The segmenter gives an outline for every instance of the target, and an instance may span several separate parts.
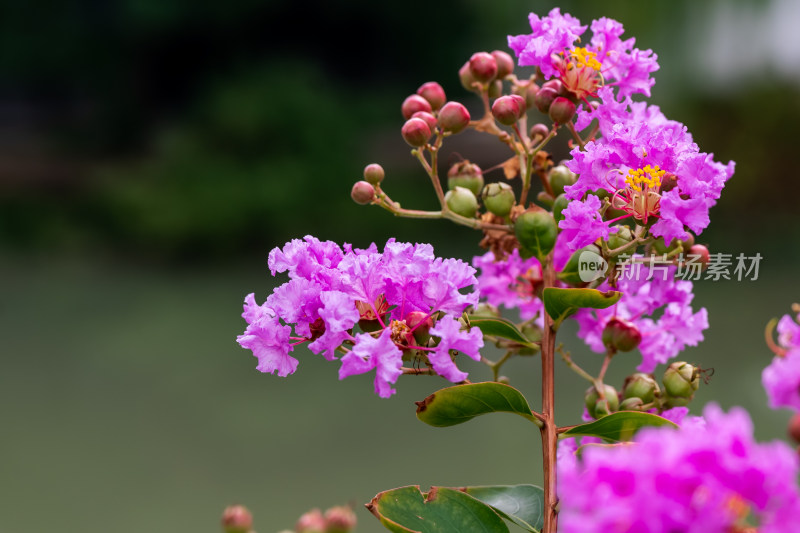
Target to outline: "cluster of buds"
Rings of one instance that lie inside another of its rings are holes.
[[[584,399],[588,413],[592,418],[597,419],[617,411],[632,411],[659,412],[676,407],[684,407],[690,403],[699,387],[700,381],[706,371],[686,362],[674,362],[667,368],[662,377],[663,389],[658,383],[652,374],[639,372],[626,377],[620,394],[612,385],[605,384],[602,386],[603,394],[599,394],[597,386],[592,386],[586,391]]]
[[[349,506],[335,506],[326,510],[324,514],[317,508],[311,510],[301,516],[295,526],[294,533],[348,533],[354,530],[357,524],[357,519],[355,514]]]

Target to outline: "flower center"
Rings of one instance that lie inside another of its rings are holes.
[[[617,191],[612,201],[613,206],[624,211],[630,215],[646,224],[649,218],[658,216],[660,207],[662,178],[667,173],[657,165],[648,165],[635,169],[630,169],[625,177],[625,188]]]
[[[597,54],[588,50],[584,47],[576,47],[569,53],[573,61],[569,67],[573,69],[573,65],[580,68],[584,67],[588,67],[597,71],[600,71],[602,66],[599,60],[597,60]]]
[[[665,170],[660,169],[658,165],[652,166],[648,164],[645,167],[637,169],[629,169],[628,174],[625,179],[625,183],[631,189],[635,191],[644,192],[648,190],[659,190],[661,185],[661,178],[666,174]]]
[[[396,345],[402,349],[413,345],[413,335],[410,327],[403,321],[393,320],[389,325],[392,340]]]

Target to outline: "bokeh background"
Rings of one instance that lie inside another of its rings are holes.
[[[241,300],[250,291],[262,300],[276,282],[265,267],[268,249],[305,234],[362,245],[390,238],[432,242],[440,254],[468,259],[477,253],[477,234],[451,224],[395,219],[380,209],[354,206],[347,193],[367,162],[380,161],[387,170],[386,189],[406,206],[432,207],[435,199],[400,136],[400,102],[424,81],[439,80],[451,97],[476,110],[478,102],[460,87],[456,71],[474,51],[505,49],[506,34],[528,33],[527,12],[545,13],[557,3],[477,0],[307,2],[238,0],[214,3],[149,0],[84,0],[68,3],[45,0],[5,5],[0,34],[0,342],[4,364],[0,376],[0,532],[216,531],[223,506],[239,502],[251,507],[259,533],[289,529],[304,510],[351,502],[358,510],[362,532],[381,530],[361,506],[380,490],[408,484],[445,485],[540,482],[539,438],[535,428],[508,414],[486,417],[448,430],[432,429],[415,420],[413,403],[445,384],[430,377],[401,378],[396,397],[384,401],[372,394],[371,375],[337,381],[337,367],[301,350],[298,374],[286,379],[255,372],[255,359],[234,342],[242,329]],[[791,0],[596,2],[563,0],[557,4],[585,22],[604,15],[619,19],[640,48],[654,48],[661,64],[652,99],[670,117],[687,124],[702,149],[738,166],[702,238],[714,251],[763,255],[759,281],[698,282],[695,303],[709,309],[711,327],[703,344],[685,352],[684,359],[717,369],[710,385],[701,388],[693,410],[714,398],[724,406],[743,405],[753,414],[759,439],[783,438],[788,413],[768,411],[759,375],[770,359],[763,342],[763,325],[800,299],[796,275],[800,244],[797,126],[800,119],[800,5]],[[465,156],[488,168],[504,158],[503,150],[465,133],[445,149],[445,162]],[[561,365],[557,367],[560,422],[577,423],[584,384]],[[511,362],[512,381],[538,405],[538,359]],[[566,330],[563,336],[579,363],[594,368],[600,361]],[[619,383],[638,358],[612,366],[611,381]],[[475,367],[475,380],[488,376]]]

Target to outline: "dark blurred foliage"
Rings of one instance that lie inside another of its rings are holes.
[[[122,254],[166,259],[227,260],[311,232],[340,240],[351,239],[356,227],[361,241],[382,240],[391,235],[419,240],[419,222],[398,223],[386,213],[352,205],[347,192],[365,164],[376,159],[386,165],[393,197],[431,207],[427,189],[399,136],[399,103],[422,82],[437,78],[452,97],[475,104],[457,83],[456,70],[473,51],[505,47],[505,34],[525,32],[527,11],[545,12],[554,2],[489,4],[477,1],[335,2],[261,2],[246,0],[217,2],[97,1],[16,3],[8,6],[2,21],[0,101],[2,147],[0,154],[0,243],[22,249],[100,249]],[[684,2],[656,2],[646,11],[626,2],[572,2],[559,3],[585,20],[605,14],[622,20],[641,47],[653,47],[663,57],[654,99],[671,116],[688,124],[702,149],[716,152],[720,160],[737,159],[737,175],[713,214],[715,226],[737,235],[761,235],[768,220],[790,222],[800,187],[794,179],[773,187],[768,183],[793,169],[793,133],[800,116],[798,88],[750,85],[723,95],[692,92],[679,84],[686,74],[676,61],[674,24],[679,24]],[[432,241],[458,231],[443,223],[427,227]]]

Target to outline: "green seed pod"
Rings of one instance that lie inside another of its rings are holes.
[[[662,379],[667,397],[667,407],[683,406],[687,405],[693,398],[694,393],[699,387],[699,370],[691,364],[684,362],[676,362],[671,364],[665,372]]]
[[[478,206],[477,199],[471,190],[463,187],[456,186],[453,190],[448,191],[445,196],[445,200],[448,208],[455,213],[468,218],[473,218],[477,212]]]
[[[477,197],[484,186],[484,179],[481,170],[479,166],[468,161],[464,160],[452,166],[448,172],[448,188],[452,190],[456,187],[463,187],[469,189]]]
[[[489,183],[483,188],[482,195],[483,204],[488,211],[498,216],[504,217],[508,215],[516,202],[514,191],[509,185],[503,182]]]
[[[627,244],[633,240],[633,234],[631,230],[628,226],[624,225],[617,225],[618,231],[609,235],[608,244],[609,249],[613,250]]]
[[[626,411],[640,411],[644,404],[644,402],[640,398],[635,397],[624,400],[620,403],[619,410]]]
[[[572,172],[565,165],[557,165],[552,168],[549,173],[548,178],[549,183],[554,195],[559,195],[564,193],[564,188],[575,183],[577,179],[577,175]]]
[[[644,403],[652,403],[660,394],[660,388],[657,382],[652,375],[643,373],[636,373],[627,377],[624,383],[622,394],[624,399],[638,398]]]
[[[555,199],[553,203],[553,214],[554,218],[557,223],[564,219],[564,217],[562,213],[569,203],[569,201],[563,193],[558,195]]]
[[[535,255],[541,262],[548,255],[553,248],[558,234],[558,229],[556,223],[551,214],[545,211],[526,211],[517,218],[515,224],[515,234],[522,248],[520,251],[523,256],[531,257]]]
[[[619,400],[617,392],[611,385],[604,384],[604,392],[605,400],[601,400],[595,388],[591,387],[585,392],[585,404],[589,413],[593,418],[598,419],[619,409]]]

